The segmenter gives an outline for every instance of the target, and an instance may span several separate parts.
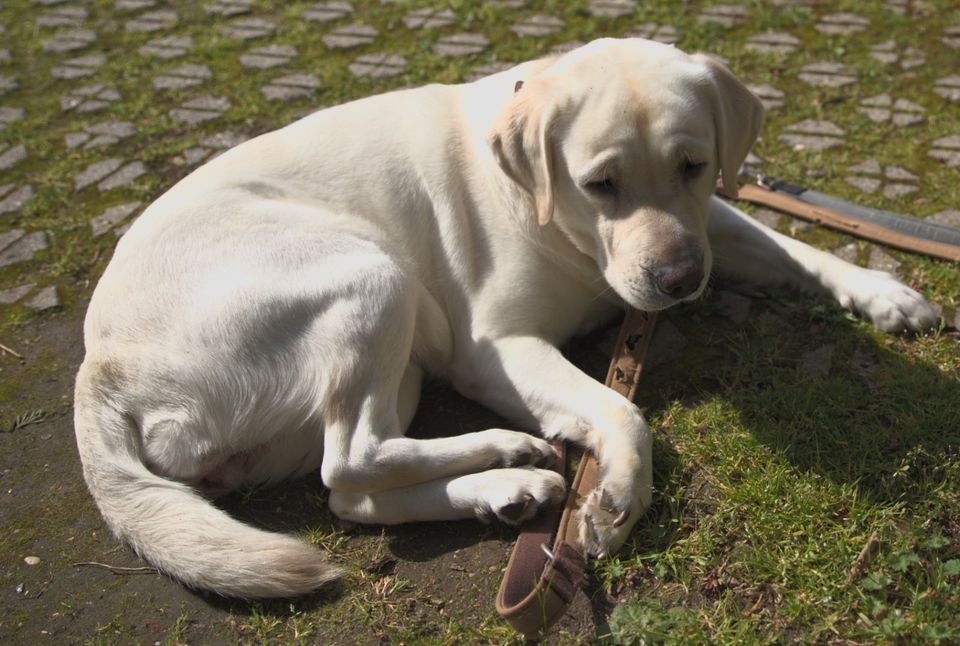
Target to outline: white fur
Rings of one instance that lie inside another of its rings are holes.
[[[763,120],[759,103],[720,65],[647,40],[603,40],[556,59],[528,63],[471,84],[405,90],[327,109],[235,148],[193,173],[156,201],[124,236],[94,294],[85,323],[86,356],[76,386],[76,431],[87,482],[109,526],[148,560],[190,585],[242,597],[288,596],[311,590],[338,575],[315,550],[295,540],[244,526],[213,507],[196,492],[214,495],[244,484],[274,482],[320,469],[335,514],[366,523],[477,517],[517,522],[563,499],[563,481],[540,466],[555,457],[546,441],[502,428],[424,441],[403,435],[416,407],[423,370],[449,378],[459,391],[548,436],[570,439],[597,452],[602,478],[582,517],[583,535],[593,553],[608,553],[620,545],[651,499],[651,436],[638,408],[582,373],[562,357],[556,345],[631,306],[655,311],[699,295],[712,266],[741,278],[821,289],[890,330],[926,327],[936,318],[922,298],[890,277],[860,269],[766,229],[711,196],[719,172],[728,189]],[[656,276],[670,269],[688,278],[682,292],[665,293]],[[600,178],[615,182],[616,194],[599,194],[586,185]],[[630,520],[618,527],[601,516],[625,512]],[[689,162],[704,165],[687,178],[678,168]]]

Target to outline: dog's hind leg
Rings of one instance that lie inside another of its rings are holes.
[[[370,493],[331,492],[329,503],[331,510],[340,518],[361,523],[393,524],[422,521],[452,520],[475,517],[485,523],[495,519],[508,524],[518,524],[534,516],[540,508],[560,505],[564,497],[565,487],[563,478],[556,472],[528,467],[522,468],[492,469],[478,473],[439,479],[414,485]]]

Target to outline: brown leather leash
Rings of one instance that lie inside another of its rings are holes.
[[[587,561],[586,549],[579,542],[576,515],[582,502],[597,485],[599,470],[596,458],[589,452],[584,452],[563,509],[544,512],[523,525],[505,572],[496,599],[497,612],[515,629],[528,638],[534,639],[540,637],[561,618],[572,601],[583,579]],[[606,379],[605,384],[628,399],[633,400],[657,315],[630,309],[624,318]],[[562,473],[565,460],[564,447],[562,443],[558,470]]]

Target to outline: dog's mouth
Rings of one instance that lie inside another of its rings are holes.
[[[641,311],[662,311],[680,303],[693,301],[701,297],[705,290],[709,281],[709,261],[704,261],[700,270],[690,275],[680,275],[670,276],[668,272],[652,269],[637,264],[628,272],[623,273],[607,268],[606,275],[607,281],[617,294],[630,306]]]

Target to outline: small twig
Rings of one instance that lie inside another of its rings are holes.
[[[4,344],[0,343],[0,349],[4,352],[12,355],[19,359],[25,359],[22,355],[17,352]]]
[[[128,567],[114,566],[107,564],[96,562],[78,562],[70,564],[73,567],[79,567],[84,566],[97,567],[108,570],[114,574],[121,574],[125,575],[132,574],[159,574],[159,570],[153,567],[148,566],[138,567]]]
[[[868,566],[879,546],[879,537],[877,532],[873,532],[857,557],[849,572],[848,579],[849,583],[860,576]]]

